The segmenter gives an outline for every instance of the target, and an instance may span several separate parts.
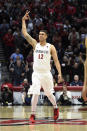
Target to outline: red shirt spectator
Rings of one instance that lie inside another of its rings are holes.
[[[61,22],[55,22],[54,25],[57,30],[59,30],[63,28],[63,23]]]
[[[54,9],[52,8],[48,8],[48,10],[51,16],[54,12]]]
[[[14,35],[13,37],[12,32],[10,28],[8,31],[8,34],[7,32],[3,38],[4,42],[6,46],[14,47],[14,43],[13,45],[14,39]]]
[[[32,54],[33,54],[32,50],[31,50],[28,55],[26,59],[26,62],[29,63],[33,62],[33,58]]]
[[[68,5],[67,6],[67,11],[66,11],[68,15],[74,15],[76,12],[76,7]]]
[[[54,3],[55,6],[59,6],[62,5],[63,1],[61,0],[55,0]]]

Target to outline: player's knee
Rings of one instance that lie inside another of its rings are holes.
[[[52,93],[47,93],[46,95],[48,98],[52,96],[54,94]]]

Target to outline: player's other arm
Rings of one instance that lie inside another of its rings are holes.
[[[25,38],[28,42],[31,46],[32,44],[32,46],[34,49],[37,43],[37,41],[30,36],[27,32],[26,25],[26,20],[29,20],[30,19],[29,15],[29,11],[26,11],[26,12],[23,18],[22,19],[22,32]]]
[[[85,46],[87,50],[87,37],[86,35],[85,42]],[[86,53],[87,53],[87,52],[86,51]]]
[[[61,79],[62,79],[62,76],[60,63],[58,59],[56,50],[54,46],[52,44],[51,46],[51,54],[53,58],[56,68],[58,72],[58,78]]]

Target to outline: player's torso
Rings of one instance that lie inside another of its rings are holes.
[[[33,67],[34,71],[42,71],[40,72],[45,71],[50,71],[50,61],[51,57],[50,52],[50,44],[48,43],[47,42],[45,46],[41,46],[40,43],[37,43],[37,44],[34,51],[34,66]]]

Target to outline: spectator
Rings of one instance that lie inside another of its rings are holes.
[[[6,52],[8,53],[6,54],[8,58],[9,58],[9,57],[14,50],[15,45],[14,44],[14,37],[12,33],[12,29],[8,29],[8,32],[3,36],[3,40]]]
[[[25,78],[22,84],[24,88],[22,97],[23,101],[23,104],[26,105],[30,105],[31,101],[31,96],[29,96],[27,95],[29,87],[30,87],[30,84],[28,83],[28,79]]]
[[[14,63],[12,59],[10,60],[9,71],[9,77],[12,84],[14,80],[14,67],[15,61]]]
[[[71,59],[69,57],[65,56],[64,55],[63,60],[61,64],[62,73],[65,80],[66,81],[68,81],[69,83],[70,75],[71,68],[70,61]]]
[[[27,30],[29,34],[33,29],[33,23],[31,19],[28,24]]]
[[[3,3],[0,9],[0,19],[1,17],[0,21],[0,25],[3,21],[3,19],[6,19],[7,23],[9,22],[9,14],[6,10],[6,7],[3,5],[6,3]]]
[[[78,75],[74,75],[74,82],[73,80],[70,84],[70,86],[83,86],[83,82],[79,80],[79,76]]]
[[[9,89],[8,85],[4,85],[4,87],[2,93],[1,92],[2,102],[3,106],[6,106],[10,104],[12,105],[13,103],[13,94],[11,90]]]
[[[17,59],[15,63],[13,63],[10,67],[10,71],[12,72],[13,76],[13,83],[15,86],[19,86],[23,81],[25,73],[25,66],[23,62],[19,59]]]
[[[64,28],[63,26],[64,30],[69,31],[70,31],[71,27],[71,26],[68,20],[66,20],[64,24]]]
[[[71,45],[67,45],[69,46],[67,47],[64,54],[69,57],[72,57],[73,55],[73,50]]]
[[[78,43],[79,38],[79,34],[74,27],[73,29],[72,27],[72,30],[69,34],[68,39],[69,39],[71,44],[73,45],[71,46],[76,46],[77,41]]]
[[[64,83],[63,88],[63,92],[61,92],[60,96],[57,102],[57,103],[61,103],[59,104],[66,106],[67,105],[71,105],[72,104],[71,101],[71,92],[69,91],[67,91],[67,87]]]
[[[67,8],[67,12],[66,10],[67,15],[70,15],[68,16],[72,15],[73,16],[76,12],[76,7],[72,5],[69,5],[68,3]]]
[[[34,19],[34,24],[38,27],[42,24],[43,20],[42,17],[41,19],[39,15],[36,15]]]
[[[26,58],[26,62],[29,66],[31,62],[32,64],[33,60],[33,50],[31,49],[27,57]]]
[[[23,38],[19,28],[17,28],[16,32],[14,32],[13,36],[14,34],[14,43],[16,48],[18,48],[22,53],[23,49],[24,48],[22,48],[24,44],[24,38]]]
[[[86,33],[85,35],[86,31],[85,33],[85,29],[86,28],[82,27],[80,29],[80,38],[82,43],[84,43],[85,37]]]
[[[71,80],[73,80],[75,74],[76,75],[77,74],[78,76],[81,77],[81,73],[83,69],[81,67],[79,63],[75,62],[73,65],[71,65],[71,68],[72,70],[71,70],[72,73],[71,74],[72,76],[71,76]],[[81,79],[81,78],[80,79]]]
[[[25,78],[27,78],[30,85],[32,83],[31,80],[33,70],[32,65],[33,64],[30,65],[26,64],[25,67]]]
[[[16,62],[17,56],[19,56],[21,61],[23,61],[23,59],[24,59],[22,54],[20,53],[20,49],[18,48],[17,47],[15,53],[12,54],[10,58],[13,62]]]
[[[0,26],[0,34],[1,38],[6,34],[8,29],[9,29],[9,23],[7,23],[6,19],[3,19],[2,25],[1,23]]]

